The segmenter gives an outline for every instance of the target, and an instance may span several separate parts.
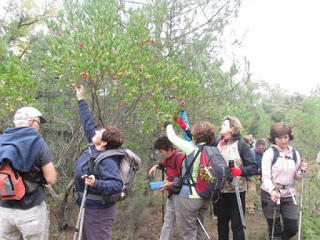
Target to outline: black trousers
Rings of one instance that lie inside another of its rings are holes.
[[[233,240],[240,240],[244,239],[244,233],[240,215],[239,208],[237,200],[236,193],[221,193],[221,197],[217,203],[215,203],[215,207],[217,212],[218,220],[218,230],[219,240],[229,240],[229,222],[231,219],[231,226],[233,233]],[[245,196],[246,192],[240,192],[240,197],[242,204],[242,208],[244,212],[245,206]],[[245,212],[242,213],[245,214]]]
[[[269,236],[271,239],[272,228],[274,228],[274,237],[282,236],[282,239],[289,239],[296,235],[298,228],[297,222],[298,218],[298,207],[294,203],[292,197],[285,198],[281,198],[279,207],[272,201],[269,193],[262,190],[261,193],[261,199],[262,209],[265,216],[267,220],[268,226]],[[276,213],[275,223],[273,227],[273,214]],[[280,221],[280,216],[281,214],[283,225],[283,230]]]

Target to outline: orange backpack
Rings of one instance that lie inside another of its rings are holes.
[[[0,200],[18,200],[22,199],[25,194],[25,186],[22,178],[18,171],[17,171],[13,168],[11,163],[7,161],[4,161],[0,169]]]

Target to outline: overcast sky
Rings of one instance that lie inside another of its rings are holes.
[[[305,94],[309,94],[311,89],[314,89],[320,82],[320,63],[319,59],[320,55],[320,33],[319,29],[320,17],[320,0],[243,0],[238,19],[232,24],[232,28],[240,32],[246,29],[249,30],[244,41],[244,46],[235,53],[239,56],[246,56],[250,62],[250,66],[253,80],[264,80],[270,83],[279,83],[282,88],[288,89],[292,92],[299,92]]]

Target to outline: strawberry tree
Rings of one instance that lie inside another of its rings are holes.
[[[143,11],[135,10],[128,15],[123,6],[115,1],[95,0],[97,1],[65,1],[65,8],[59,12],[56,18],[47,20],[48,33],[43,40],[39,40],[28,57],[29,62],[35,78],[38,80],[37,97],[45,109],[47,114],[51,114],[51,124],[46,127],[50,129],[47,139],[53,139],[51,145],[59,160],[57,164],[61,181],[58,189],[64,189],[63,200],[58,198],[60,202],[58,218],[60,228],[64,228],[67,221],[64,209],[66,204],[73,168],[71,159],[75,160],[79,151],[84,145],[80,146],[81,141],[79,129],[81,129],[78,117],[74,87],[78,84],[83,84],[87,92],[87,99],[95,117],[100,125],[105,124],[113,124],[118,126],[124,131],[127,148],[135,144],[135,148],[149,148],[148,144],[138,144],[145,142],[149,143],[148,138],[154,138],[165,121],[172,121],[172,115],[179,115],[179,99],[187,95],[191,98],[198,87],[199,74],[194,68],[191,72],[187,66],[180,63],[177,58],[165,56],[162,48],[161,39],[156,39],[147,27],[149,23],[145,20]]]
[[[46,48],[38,55],[41,59],[39,66],[45,73],[46,79],[51,78],[50,85],[45,80],[43,87],[48,91],[58,91],[62,93],[59,98],[55,98],[56,103],[63,102],[70,97],[69,92],[74,90],[71,86],[78,84],[85,84],[91,104],[101,124],[108,122],[114,124],[135,124],[141,133],[152,132],[166,121],[171,120],[173,115],[178,113],[178,100],[185,95],[190,95],[187,89],[196,89],[199,77],[195,71],[189,71],[187,67],[179,63],[176,58],[164,57],[160,39],[155,39],[148,29],[148,24],[144,18],[142,11],[137,10],[126,16],[122,5],[112,1],[97,0],[80,3],[76,1],[66,1],[65,10],[60,12],[57,19],[46,21],[49,29],[45,44]]]

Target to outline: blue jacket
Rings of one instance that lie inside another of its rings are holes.
[[[2,165],[2,161],[5,159],[9,159],[12,163],[14,168],[19,171],[24,172],[29,172],[43,144],[44,140],[38,132],[34,128],[30,127],[20,127],[16,128],[7,128],[0,137],[0,168]]]
[[[122,191],[122,181],[118,166],[119,164],[118,157],[115,156],[104,159],[99,165],[99,170],[101,175],[95,174],[96,181],[94,186],[88,188],[88,194],[108,196],[118,193]],[[84,151],[76,162],[75,167],[75,183],[76,191],[83,193],[85,185],[84,180],[80,177],[82,176],[89,173],[88,172],[89,167],[88,163],[91,157],[97,158],[102,152],[97,150],[94,145],[91,147],[92,157],[90,151]],[[91,143],[96,130],[98,129],[94,120],[89,110],[89,105],[83,100],[78,101],[80,117],[88,142]],[[99,200],[86,199],[86,208],[94,209],[107,208],[111,207],[115,203],[108,202],[104,203]],[[80,196],[77,200],[78,204],[80,205],[82,199]]]
[[[258,165],[260,169],[261,170],[262,170],[261,163],[262,165],[263,152],[262,154],[258,154],[255,150],[254,146],[253,148],[250,149],[252,153],[254,159]]]

